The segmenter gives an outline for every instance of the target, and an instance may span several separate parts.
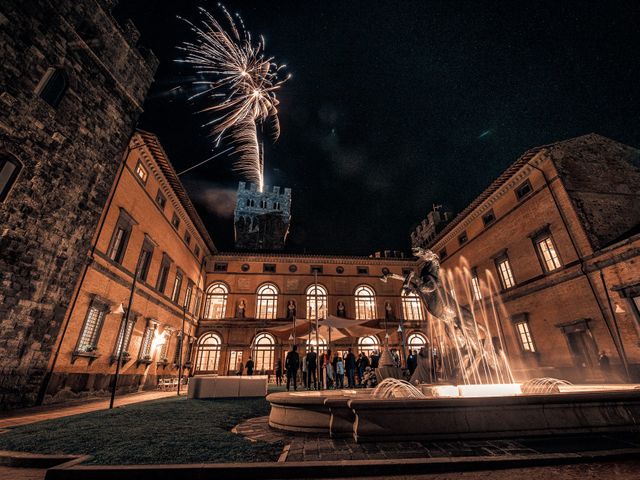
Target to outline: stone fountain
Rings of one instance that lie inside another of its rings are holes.
[[[428,250],[414,249],[414,254],[422,260],[419,268],[405,276],[391,275],[383,277],[383,282],[392,279],[402,280],[404,290],[417,294],[427,309],[438,322],[436,342],[443,367],[439,374],[432,363],[435,357],[430,353],[422,356],[423,368],[418,368],[410,383],[391,376],[385,379],[373,390],[360,389],[313,392],[275,393],[266,398],[272,404],[268,423],[274,428],[297,432],[322,432],[334,437],[353,437],[355,441],[427,441],[445,439],[505,438],[566,434],[640,432],[640,386],[631,384],[605,385],[573,385],[563,380],[547,378],[532,379],[522,383],[515,382],[503,348],[497,349],[492,340],[491,321],[485,317],[479,321],[474,312],[461,306],[440,279],[438,257]]]

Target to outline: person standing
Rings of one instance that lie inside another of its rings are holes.
[[[241,362],[243,361],[239,361],[237,368],[236,376],[242,376],[243,374],[244,368],[244,364]]]
[[[281,359],[278,359],[275,370],[276,384],[279,387],[282,383],[282,371],[283,367]]]
[[[290,383],[293,379],[293,384],[294,390],[297,390],[297,374],[300,363],[300,359],[297,350],[297,345],[293,345],[292,350],[288,352],[285,361],[285,366],[287,378],[287,391],[291,390],[290,389]]]
[[[313,389],[318,389],[317,368],[317,355],[313,347],[310,347],[310,351],[306,356],[307,384],[307,389],[311,389],[312,380],[313,378]]]
[[[606,351],[602,350],[599,354],[598,363],[605,380],[609,380],[610,378],[610,362],[609,358],[606,353]]]
[[[301,369],[300,367],[302,378],[302,383],[305,388],[308,388],[307,379],[307,356],[306,354],[302,357],[301,364]]]
[[[379,355],[377,351],[373,351],[370,361],[371,368],[375,370],[379,365]]]
[[[246,365],[247,374],[248,376],[252,376],[254,371],[254,363],[251,357],[249,357],[249,358]]]
[[[351,348],[348,348],[348,352],[345,358],[345,366],[347,374],[348,386],[350,388],[355,388],[355,382],[356,360],[355,356],[353,353]]]
[[[336,388],[340,388],[340,389],[344,388],[344,363],[342,359],[337,354],[336,356],[335,366],[336,376]]]
[[[407,367],[411,376],[412,376],[415,371],[417,367],[417,357],[415,353],[415,351],[411,350],[409,355],[407,358]]]

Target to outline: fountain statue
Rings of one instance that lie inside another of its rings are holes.
[[[441,323],[448,347],[453,350],[448,356],[450,364],[449,369],[451,379],[459,383],[508,383],[513,381],[504,356],[497,353],[487,328],[477,321],[469,308],[459,304],[453,294],[444,287],[440,277],[440,266],[438,256],[429,250],[415,246],[413,253],[420,261],[415,269],[404,276],[396,274],[387,274],[380,278],[384,282],[393,279],[402,281],[404,292],[416,294],[431,315]],[[416,370],[422,372],[419,378],[412,378],[412,382],[426,383],[436,381],[432,377],[432,356],[421,354],[419,359],[423,365]]]

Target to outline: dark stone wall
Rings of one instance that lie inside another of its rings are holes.
[[[625,237],[640,225],[640,151],[636,149],[596,134],[590,134],[560,143],[556,146],[550,148],[550,153],[555,165],[585,229],[593,248],[597,250]]]
[[[0,205],[0,409],[33,404],[48,368],[57,338],[111,187],[158,62],[152,54],[136,48],[137,32],[131,25],[119,26],[109,13],[109,3],[95,0],[3,0],[0,10],[0,154],[16,156],[23,167],[9,195]],[[52,108],[35,93],[36,87],[49,67],[62,67],[69,78],[69,87],[57,108]]]

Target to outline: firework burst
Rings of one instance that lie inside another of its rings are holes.
[[[278,102],[276,92],[291,76],[279,77],[279,73],[286,66],[277,64],[272,57],[266,57],[264,53],[265,43],[262,35],[256,43],[245,28],[240,16],[236,15],[237,23],[223,6],[219,4],[228,25],[226,30],[206,9],[198,8],[202,18],[198,24],[183,19],[195,34],[194,42],[184,42],[179,48],[186,56],[176,61],[191,65],[196,71],[198,79],[191,82],[198,92],[189,99],[204,98],[209,104],[200,111],[212,113],[214,118],[203,125],[209,128],[217,147],[223,138],[229,139],[238,157],[234,168],[257,185],[261,192],[264,185],[264,164],[258,129],[267,124],[271,129],[275,141],[279,137]]]

